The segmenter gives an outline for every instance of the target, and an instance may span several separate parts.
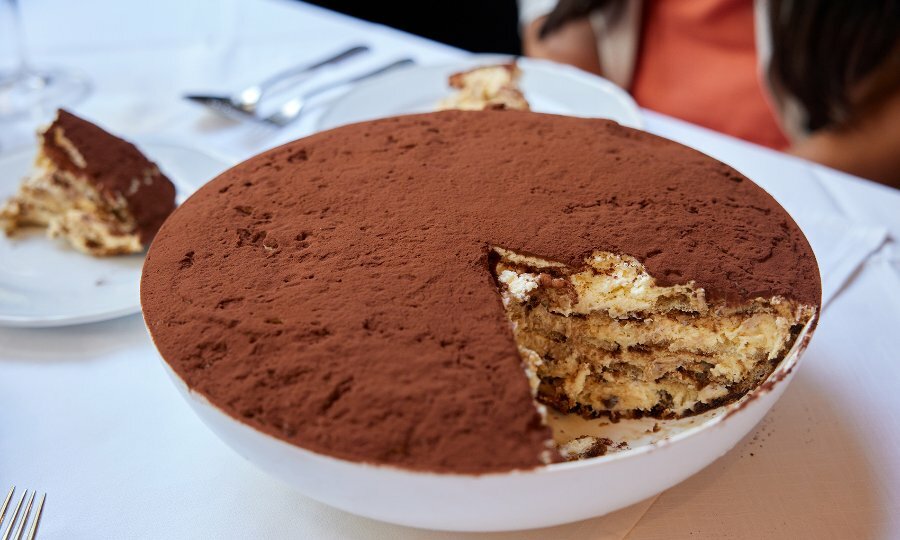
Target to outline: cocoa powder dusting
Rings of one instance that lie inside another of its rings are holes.
[[[688,148],[611,122],[509,111],[447,112],[384,119],[332,130],[282,146],[236,166],[199,190],[163,226],[145,262],[141,291],[145,319],[161,355],[186,382],[232,416],[298,446],[340,458],[442,472],[479,473],[536,467],[550,433],[536,412],[515,343],[487,264],[490,245],[583,267],[583,259],[597,249],[638,257],[662,285],[696,281],[713,301],[736,303],[760,296],[782,295],[815,306],[820,302],[820,282],[814,255],[796,224],[768,194],[729,167]]]

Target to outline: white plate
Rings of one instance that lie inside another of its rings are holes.
[[[77,252],[61,240],[46,238],[44,229],[34,229],[20,232],[11,238],[0,233],[0,326],[31,327],[61,326],[100,321],[139,312],[139,282],[144,255],[137,255],[97,258]],[[228,162],[193,149],[168,143],[146,141],[137,145],[175,184],[179,202],[205,183],[232,165]],[[22,179],[31,169],[35,151],[31,149],[0,157],[0,199],[5,200],[16,191]]]
[[[450,65],[434,66],[414,66],[394,71],[358,85],[346,94],[332,102],[319,119],[318,127],[323,130],[361,121],[390,116],[433,111],[440,100],[452,93],[447,82],[451,74],[478,66],[509,62],[509,57],[490,55],[475,55],[468,59]],[[573,116],[609,118],[629,127],[641,128],[643,124],[640,112],[635,102],[625,91],[609,81],[569,66],[543,60],[520,58],[518,63],[522,71],[521,88],[534,111]]]
[[[587,421],[574,419],[565,429],[573,435],[580,431],[628,443],[628,448],[603,456],[573,462],[554,464],[525,471],[478,475],[426,473],[337,459],[295,446],[264,433],[230,416],[193,390],[163,361],[172,381],[202,420],[223,440],[252,463],[311,498],[355,514],[411,527],[455,531],[498,531],[546,527],[603,515],[646,499],[688,478],[727,452],[759,422],[779,398],[791,380],[812,334],[813,320],[801,332],[790,352],[764,383],[737,402],[694,417],[675,420],[623,420],[614,425],[602,420]]]

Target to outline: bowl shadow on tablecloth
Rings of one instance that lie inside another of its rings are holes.
[[[0,328],[0,351],[4,360],[47,362],[95,361],[117,351],[145,343],[151,346],[149,337],[140,314],[134,314],[109,321],[55,328]]]
[[[663,534],[671,538],[868,538],[879,537],[878,524],[885,523],[886,517],[876,489],[877,481],[861,440],[869,439],[874,434],[862,432],[853,422],[852,417],[833,402],[824,382],[813,369],[801,369],[784,395],[762,422],[730,452],[701,472],[662,494],[633,530],[629,538],[656,538]],[[806,368],[817,362],[815,358],[806,358]]]

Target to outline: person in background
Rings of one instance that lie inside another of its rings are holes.
[[[872,0],[868,2],[839,2],[816,0],[519,0],[524,54],[551,59],[602,75],[628,90],[642,106],[775,149],[781,150],[900,189],[900,0]]]

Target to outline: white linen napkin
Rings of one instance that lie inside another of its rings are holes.
[[[887,229],[880,226],[861,225],[835,214],[809,213],[803,212],[793,216],[809,241],[819,264],[822,281],[823,306],[826,307],[848,281],[853,274],[867,258],[881,247],[887,238]]]

